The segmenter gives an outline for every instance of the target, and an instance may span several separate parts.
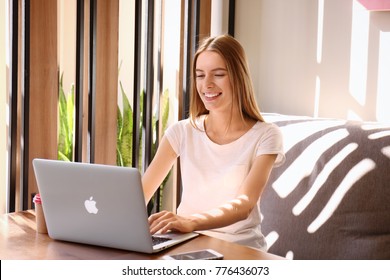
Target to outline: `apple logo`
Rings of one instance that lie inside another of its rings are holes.
[[[84,204],[86,209],[89,213],[97,214],[98,210],[98,208],[96,206],[96,201],[94,201],[92,195],[89,200],[85,200]]]

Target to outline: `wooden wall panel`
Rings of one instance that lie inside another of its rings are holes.
[[[28,135],[24,135],[27,142],[25,146],[27,159],[24,164],[28,164],[28,181],[28,203],[27,207],[31,209],[31,194],[38,191],[32,165],[32,159],[37,157],[53,159],[57,159],[57,121],[58,87],[57,37],[57,1],[35,0],[30,2],[30,36],[29,56],[30,54],[29,67],[28,85],[29,90],[25,105],[29,105],[27,109],[25,106],[25,114],[28,114]]]
[[[211,24],[211,0],[204,0],[200,1],[200,12],[199,19],[200,17],[199,24],[199,42],[200,42],[205,38],[210,36]]]
[[[96,78],[95,111],[95,127],[94,158],[94,162],[115,165],[116,163],[116,156],[117,106],[118,63],[118,33],[119,25],[118,21],[119,13],[119,0],[98,0],[97,5],[96,58]]]

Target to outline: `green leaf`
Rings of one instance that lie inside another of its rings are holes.
[[[59,117],[59,126],[58,145],[58,149],[60,155],[60,153],[66,156],[67,152],[67,133],[68,129],[67,126],[68,126],[66,110],[67,112],[67,104],[65,94],[63,88],[63,75],[61,75],[59,87],[59,111],[58,109]]]
[[[122,155],[118,147],[116,149],[116,162],[117,166],[124,166],[123,161]]]
[[[126,94],[121,83],[120,84],[123,100],[123,111],[122,128],[119,151],[122,157],[123,166],[132,166],[132,149],[133,145],[132,141],[133,135],[133,112]]]
[[[66,161],[70,161],[69,158],[68,158],[60,151],[58,151],[58,159],[61,160]]]
[[[120,149],[122,141],[121,139],[122,135],[123,123],[122,113],[118,105],[117,107],[117,144],[116,148],[117,158],[117,166],[123,166],[123,162],[122,155]]]
[[[73,152],[74,118],[74,100],[75,96],[74,85],[71,86],[71,90],[67,98],[63,88],[63,74],[61,74],[59,86],[59,108],[58,112],[59,116],[59,123],[58,146],[58,160],[65,160],[69,161],[73,159]]]
[[[161,107],[162,117],[162,131],[164,132],[166,130],[169,116],[169,91],[167,90],[166,89],[163,93],[161,103],[162,109]]]
[[[74,112],[75,108],[74,104],[75,92],[75,88],[73,84],[71,87],[71,91],[67,98],[67,149],[67,154],[66,154],[69,159],[73,159],[73,149],[74,121]]]

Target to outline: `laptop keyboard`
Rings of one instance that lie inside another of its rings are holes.
[[[172,240],[171,238],[167,238],[163,237],[152,236],[152,241],[153,245],[157,245],[164,242],[171,240]]]

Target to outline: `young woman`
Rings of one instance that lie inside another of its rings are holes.
[[[266,243],[260,227],[261,222],[259,200],[273,166],[280,164],[284,161],[282,138],[280,131],[275,125],[264,122],[256,103],[248,67],[244,51],[239,42],[228,34],[206,39],[200,47],[194,57],[192,72],[192,87],[189,119],[179,121],[167,129],[154,158],[142,179],[146,201],[148,202],[179,156],[183,189],[181,201],[176,213],[164,211],[151,215],[149,219],[151,233],[173,231],[187,232],[196,231],[219,238],[260,249],[266,250]]]

